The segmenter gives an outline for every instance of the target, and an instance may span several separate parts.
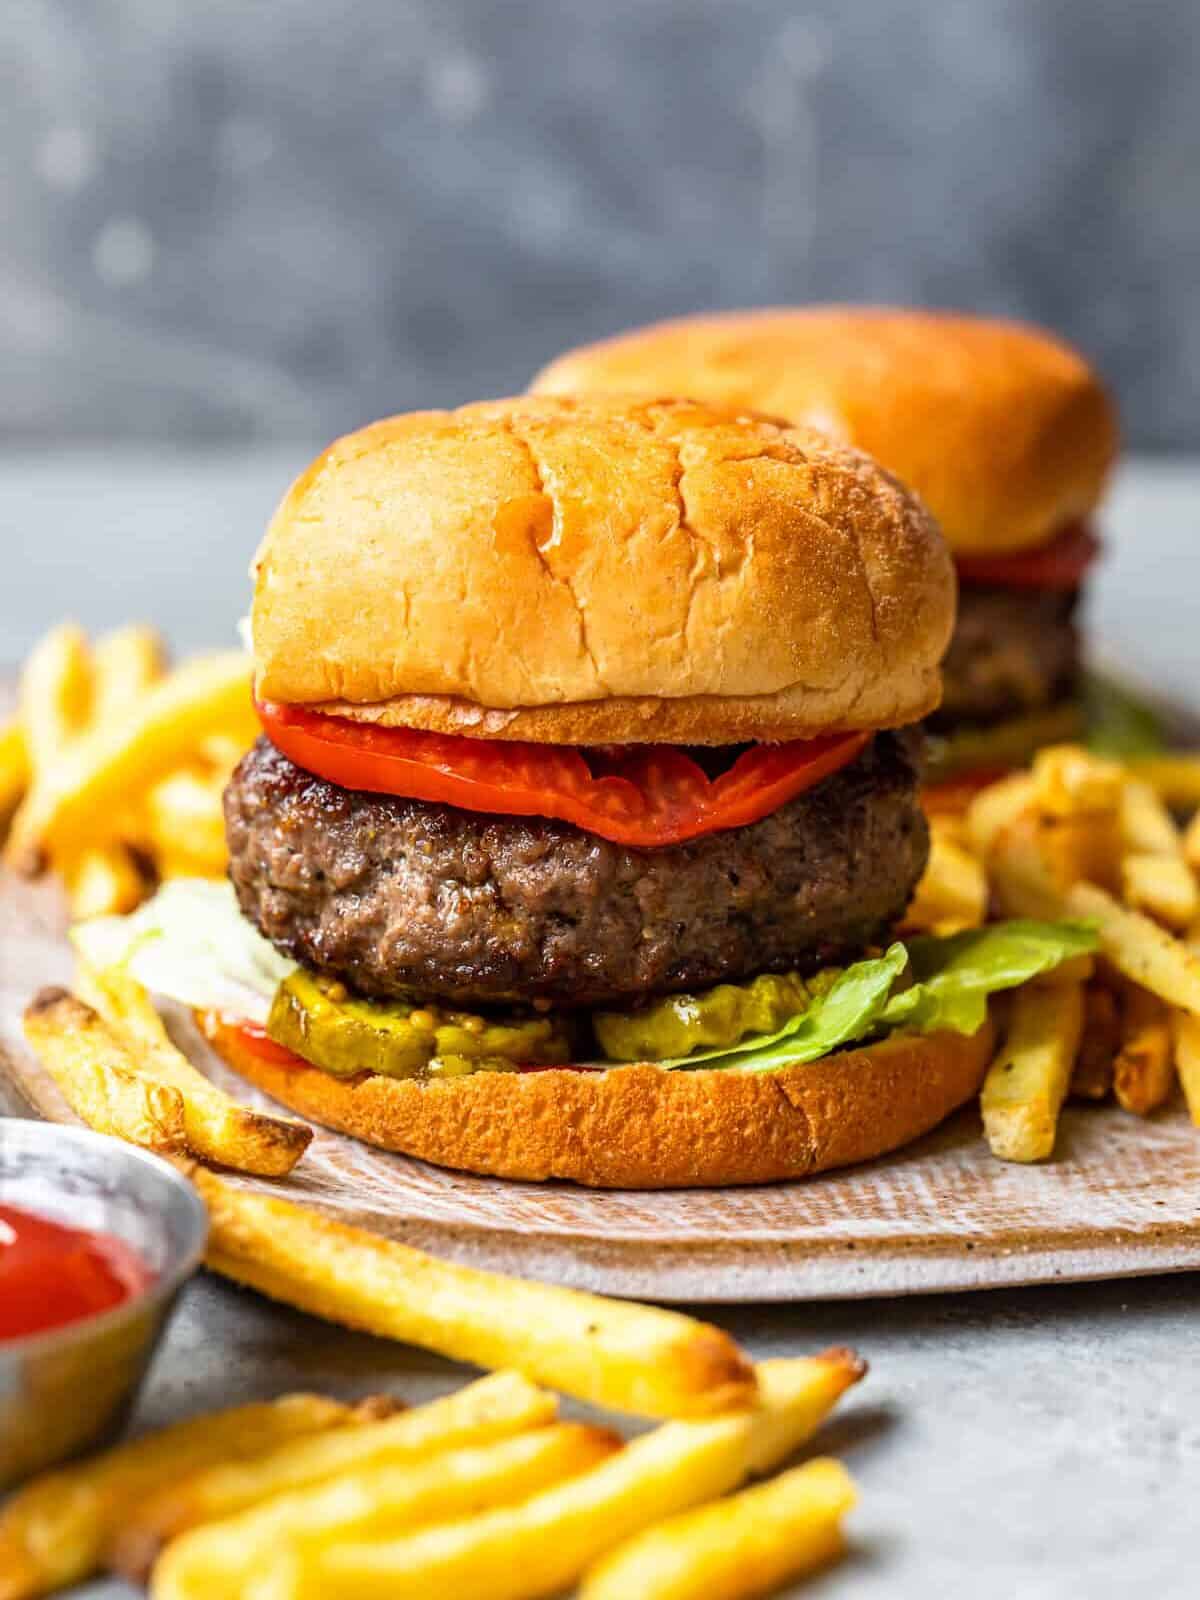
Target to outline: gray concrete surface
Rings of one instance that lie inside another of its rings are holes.
[[[339,0],[203,0],[9,0],[0,7],[0,218],[0,438],[280,439],[414,406],[510,391],[565,344],[706,306],[837,298],[956,305],[1041,320],[1080,342],[1110,375],[1139,446],[1200,448],[1193,400],[1200,363],[1200,99],[1194,90],[1200,16],[1195,0],[853,0]]]
[[[1184,1600],[1197,1592],[1195,1542],[1200,1486],[1200,1367],[1195,1358],[1200,1276],[887,1302],[724,1310],[715,1316],[757,1355],[805,1352],[834,1341],[855,1344],[872,1361],[873,1372],[817,1443],[844,1456],[861,1483],[863,1503],[852,1519],[853,1553],[847,1564],[802,1591],[822,1599],[1125,1600],[1133,1592],[1158,1600]],[[245,596],[244,563],[266,513],[305,453],[301,450],[237,459],[53,455],[0,459],[0,659],[15,659],[39,630],[66,610],[97,627],[140,614],[155,616],[187,648],[224,637]],[[148,1426],[199,1409],[304,1384],[350,1395],[384,1385],[415,1401],[449,1388],[463,1373],[421,1352],[347,1334],[204,1278],[191,1287],[147,1387],[137,1423]],[[1169,691],[1199,704],[1200,465],[1140,463],[1125,472],[1106,520],[1111,556],[1097,579],[1092,609],[1099,650]],[[125,1600],[121,1586],[99,1583],[79,1592],[90,1600]]]

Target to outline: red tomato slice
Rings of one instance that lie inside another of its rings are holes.
[[[740,755],[728,770],[712,780],[686,752],[670,746],[637,746],[585,755],[575,747],[486,740],[362,724],[294,707],[259,702],[258,713],[270,741],[296,765],[342,787],[448,804],[474,812],[557,818],[617,843],[644,848],[672,844],[757,821],[854,759],[872,736],[868,733],[835,734],[812,740],[756,746]]]
[[[1009,555],[966,555],[955,558],[960,581],[965,585],[993,585],[1020,588],[1038,588],[1050,590],[1070,590],[1078,587],[1086,571],[1098,557],[1102,548],[1094,533],[1082,523],[1069,527],[1047,545],[1035,550]]]
[[[202,1030],[219,1051],[223,1040],[231,1042],[246,1052],[271,1065],[292,1068],[308,1067],[308,1062],[271,1038],[259,1023],[226,1017],[210,1011],[201,1015]]]

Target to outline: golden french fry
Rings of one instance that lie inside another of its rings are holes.
[[[1121,1027],[1115,998],[1110,988],[1093,984],[1084,990],[1084,1021],[1078,1053],[1071,1074],[1069,1092],[1072,1097],[1090,1100],[1104,1100],[1113,1091],[1114,1061],[1121,1042]]]
[[[1124,779],[1122,768],[1115,762],[1095,756],[1078,744],[1048,746],[1035,754],[1032,765],[1035,807],[1045,816],[1063,818],[1100,813],[1115,813],[1120,809]]]
[[[90,731],[72,745],[43,782],[36,782],[14,818],[6,856],[10,864],[24,871],[34,870],[46,854],[68,852],[111,835],[131,797],[189,759],[200,740],[215,732],[228,732],[251,739],[255,722],[250,691],[249,661],[238,652],[194,658],[152,686],[125,718]]]
[[[174,870],[170,875],[223,876],[228,866],[222,799],[225,780],[220,773],[204,774],[184,768],[160,780],[149,792],[146,802],[146,824],[152,849],[157,859],[171,863]]]
[[[1176,1010],[1171,1014],[1175,1064],[1193,1125],[1200,1127],[1200,1018],[1183,1011]]]
[[[1094,977],[1096,965],[1095,958],[1089,954],[1080,954],[1066,959],[1054,967],[1029,979],[1031,984],[1049,985],[1067,983],[1087,983]]]
[[[1007,1038],[988,1071],[982,1091],[982,1113],[985,1133],[993,1153],[1001,1159],[1025,1162],[1039,1161],[1052,1154],[1060,1109],[1065,1097],[1082,1031],[1083,1013],[1082,988],[1078,983],[1053,986],[1026,986],[1013,993]]]
[[[177,1089],[139,1077],[125,1049],[92,1009],[62,989],[46,988],[33,999],[23,1015],[24,1030],[29,1043],[73,1110],[92,1128],[163,1153],[178,1154],[187,1149],[182,1100]]]
[[[1181,855],[1128,853],[1121,863],[1122,895],[1127,907],[1145,913],[1172,930],[1185,931],[1200,913],[1200,891],[1191,869]]]
[[[226,734],[217,733],[209,736],[200,742],[197,753],[209,769],[225,782],[229,777],[248,749],[252,740]]]
[[[164,1543],[203,1524],[229,1525],[252,1508],[263,1507],[265,1517],[279,1498],[341,1479],[345,1475],[412,1467],[413,1463],[440,1459],[446,1451],[476,1448],[547,1426],[558,1412],[555,1397],[511,1371],[491,1375],[428,1405],[381,1420],[366,1428],[289,1441],[249,1462],[212,1462],[165,1485],[129,1513],[116,1559],[125,1571],[147,1568]]]
[[[0,727],[0,826],[4,823],[20,801],[30,781],[31,773],[27,747],[23,726],[15,719]]]
[[[1102,890],[1090,884],[1078,884],[1059,901],[1056,915],[1093,921],[1097,926],[1104,956],[1122,975],[1173,1005],[1200,1016],[1200,956],[1139,912],[1127,910]]]
[[[345,1542],[301,1555],[296,1587],[276,1592],[274,1600],[337,1594],[339,1600],[423,1600],[434,1595],[454,1596],[454,1600],[535,1600],[560,1593],[602,1556],[650,1525],[736,1489],[752,1474],[769,1471],[810,1437],[842,1392],[862,1374],[862,1364],[848,1351],[831,1351],[811,1360],[767,1362],[758,1367],[760,1403],[756,1409],[701,1421],[672,1422],[638,1438],[603,1464],[515,1505],[429,1528],[389,1542]],[[154,1582],[154,1600],[194,1600],[190,1592]]]
[[[193,1176],[209,1207],[211,1228],[208,1262],[214,1270],[329,1320],[400,1340],[490,1369],[513,1367],[532,1378],[599,1405],[644,1416],[694,1416],[732,1409],[754,1399],[754,1369],[733,1340],[721,1330],[678,1313],[457,1266],[391,1240],[329,1220],[299,1205],[239,1189],[199,1170]]]
[[[1169,1096],[1172,1082],[1171,1030],[1169,1009],[1158,997],[1134,986],[1127,986],[1124,997],[1121,1017],[1123,1038],[1113,1066],[1113,1087],[1118,1102],[1125,1110],[1144,1116],[1161,1106]]]
[[[38,779],[61,760],[70,746],[83,732],[91,709],[93,689],[93,663],[86,635],[74,622],[57,625],[39,641],[23,666],[18,693],[19,715],[33,772]]]
[[[828,1565],[844,1552],[841,1521],[858,1499],[853,1483],[841,1462],[821,1457],[740,1493],[662,1522],[617,1549],[586,1574],[577,1600],[742,1600],[765,1596],[789,1581]]]
[[[1128,778],[1124,785],[1120,813],[1121,843],[1126,851],[1141,854],[1177,856],[1181,853],[1180,833],[1166,807],[1150,785],[1138,779]]]
[[[154,682],[161,678],[165,663],[165,652],[161,636],[153,628],[134,624],[117,629],[99,638],[94,649],[95,685],[92,718],[98,724],[109,723],[126,714]]]
[[[87,848],[65,869],[72,919],[77,922],[100,916],[127,913],[141,903],[146,891],[146,884],[128,848],[120,843]]]
[[[1150,785],[1166,805],[1186,811],[1200,807],[1200,754],[1173,754],[1165,756],[1135,759],[1126,764],[1131,775]]]
[[[182,1472],[196,1470],[214,1462],[255,1456],[290,1439],[352,1424],[355,1412],[344,1404],[315,1395],[295,1394],[194,1418],[37,1478],[0,1506],[0,1595],[5,1600],[27,1600],[82,1581],[99,1568],[105,1548],[131,1511],[147,1495]]]
[[[258,1572],[276,1567],[289,1546],[304,1548],[341,1539],[391,1538],[421,1526],[447,1521],[519,1501],[594,1466],[621,1447],[621,1437],[607,1429],[573,1421],[551,1425],[484,1444],[446,1450],[405,1461],[338,1472],[313,1487],[277,1494],[249,1511],[222,1521],[208,1522],[172,1541],[156,1577],[156,1589],[166,1593],[228,1595],[245,1592]],[[111,1565],[136,1581],[146,1578],[153,1552],[139,1546],[136,1512],[133,1526],[118,1542]]]
[[[1032,778],[1026,774],[1016,774],[988,786],[977,793],[968,807],[965,820],[967,837],[974,852],[983,859],[987,857],[997,836],[1022,818],[1035,815],[1035,792]]]
[[[125,1049],[139,1075],[177,1091],[181,1099],[185,1144],[192,1154],[225,1167],[264,1176],[282,1176],[291,1171],[312,1140],[312,1131],[308,1124],[242,1107],[200,1073],[173,1043],[146,989],[124,969],[92,969],[81,963],[77,982],[81,997],[98,1013]]]
[[[1185,830],[1182,841],[1182,846],[1184,857],[1190,867],[1200,874],[1200,810],[1193,817]]]
[[[907,929],[949,934],[980,925],[987,914],[988,886],[982,865],[969,851],[952,840],[936,823],[931,829],[930,852],[927,866],[905,914],[904,925]]]

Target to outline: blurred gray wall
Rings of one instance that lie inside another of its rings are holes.
[[[1025,315],[1057,327],[1096,356],[1117,387],[1131,439],[1148,447],[1200,446],[1196,414],[1200,344],[1200,0],[816,0],[243,0],[0,0],[0,437],[223,440],[326,436],[387,411],[515,390],[559,347],[642,320],[709,306],[822,298],[905,300]]]

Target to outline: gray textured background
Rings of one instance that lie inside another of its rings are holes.
[[[1154,448],[1195,446],[1200,342],[1200,4],[1184,0],[817,0],[345,0],[3,0],[0,4],[0,438],[298,439],[325,436],[388,410],[513,390],[558,347],[641,319],[713,305],[829,297],[901,299],[1025,314],[1060,328],[1095,354],[1117,385],[1133,442]]]

